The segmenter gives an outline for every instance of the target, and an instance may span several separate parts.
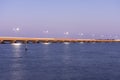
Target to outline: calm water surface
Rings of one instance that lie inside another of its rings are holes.
[[[67,44],[59,43],[54,43],[47,45],[48,44],[44,44],[40,43],[42,44],[28,44],[28,49],[27,53],[25,50],[25,46],[24,44],[20,45],[2,44],[0,44],[0,80],[120,80],[120,43],[82,43],[84,44],[76,43]]]

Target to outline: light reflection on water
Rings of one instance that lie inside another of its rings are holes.
[[[19,49],[23,46],[22,45],[21,43],[14,43],[12,44],[13,50],[13,56],[16,57],[21,57],[21,49]]]
[[[50,49],[49,51],[49,47],[51,43],[44,43],[43,46],[41,46],[43,50],[43,59],[46,60],[52,59],[51,58],[51,57],[49,53]]]
[[[20,43],[14,43],[13,45],[12,43],[13,50],[13,54],[12,52],[14,59],[12,60],[13,62],[11,66],[11,70],[14,70],[11,72],[11,76],[10,80],[22,80],[23,78],[24,73],[22,69],[22,65],[19,61],[23,60],[22,59],[22,54],[21,50],[22,44]]]
[[[120,52],[120,43],[93,43],[95,44],[89,43],[80,44],[78,43],[71,43],[68,45],[60,43],[52,43],[48,45],[44,44],[28,44],[28,49],[27,53],[25,50],[25,46],[24,44],[20,45],[9,45],[11,44],[0,45],[0,80],[119,80],[120,78]]]
[[[71,57],[70,52],[70,46],[68,42],[67,44],[63,46],[63,49],[65,50],[63,50],[65,54],[63,56],[63,60],[65,64],[68,64],[70,60]]]

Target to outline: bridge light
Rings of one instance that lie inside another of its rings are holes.
[[[52,43],[46,42],[42,44],[48,45]]]
[[[19,46],[23,44],[21,43],[12,43],[12,45],[17,46]]]

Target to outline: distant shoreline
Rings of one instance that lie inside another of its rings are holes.
[[[0,43],[34,43],[47,42],[57,43],[58,42],[74,42],[72,43],[79,42],[120,42],[120,39],[79,39],[65,38],[32,38],[18,37],[0,37]]]

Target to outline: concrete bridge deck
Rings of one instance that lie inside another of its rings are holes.
[[[3,44],[8,43],[20,43],[18,42],[23,43],[35,43],[46,42],[50,42],[54,43],[59,42],[120,42],[120,40],[108,39],[76,39],[62,38],[31,38],[17,37],[0,37],[0,41],[1,45],[3,42]]]

